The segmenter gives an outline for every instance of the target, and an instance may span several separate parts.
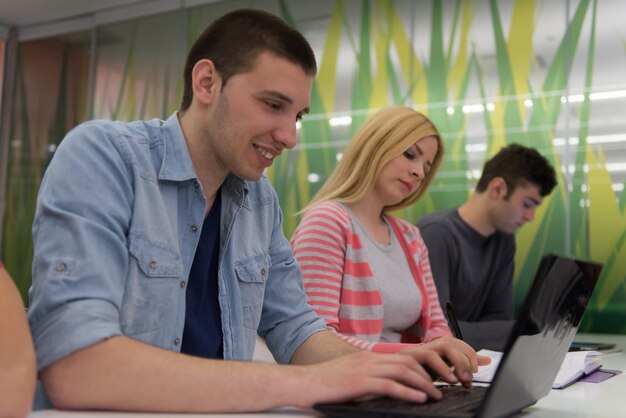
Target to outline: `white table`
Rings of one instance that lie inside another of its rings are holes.
[[[576,339],[582,341],[599,341],[614,342],[623,351],[605,355],[603,359],[603,368],[621,370],[625,372],[598,384],[578,382],[562,390],[551,390],[549,395],[542,399],[536,404],[526,409],[521,415],[525,417],[556,417],[591,418],[626,417],[626,335],[616,335],[587,334],[589,335],[578,335]],[[315,411],[290,408],[285,408],[261,413],[235,414],[163,414],[108,412],[71,412],[50,410],[33,412],[29,418],[76,418],[80,417],[95,418],[159,418],[168,417],[183,418],[206,417],[239,418],[246,417],[269,418],[307,418],[324,416]],[[255,354],[255,358],[261,360],[269,360],[269,355],[262,347],[259,354]]]
[[[577,336],[576,340],[583,341],[589,341],[614,342],[622,351],[618,353],[604,354],[603,359],[603,368],[621,370],[625,372],[598,384],[578,382],[562,390],[551,390],[550,394],[531,407],[526,409],[527,416],[536,417],[571,417],[575,418],[626,417],[626,336],[620,335],[585,334]]]
[[[114,412],[74,411],[76,412],[51,410],[37,411],[30,414],[28,418],[126,418],[227,418],[323,418],[323,415],[313,410],[305,410],[290,408],[284,408],[282,409],[265,412],[253,413],[229,414],[173,414],[151,413],[134,413]]]

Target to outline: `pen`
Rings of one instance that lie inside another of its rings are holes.
[[[446,313],[450,327],[452,330],[454,337],[460,340],[463,340],[459,325],[458,323],[451,304],[452,303],[448,302],[446,304]]]

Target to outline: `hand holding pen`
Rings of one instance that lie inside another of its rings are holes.
[[[450,302],[446,302],[446,314],[448,321],[450,327],[455,338],[460,340],[464,340],[463,339],[459,325]]]

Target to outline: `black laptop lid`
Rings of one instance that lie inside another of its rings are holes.
[[[393,417],[498,417],[511,415],[536,402],[549,392],[577,330],[602,269],[602,264],[577,260],[562,256],[546,255],[542,259],[517,321],[510,336],[494,378],[479,407],[471,413],[461,408],[453,412],[437,413],[413,407],[408,402],[396,401],[412,407],[402,410],[388,406],[374,407],[358,402],[348,402],[337,404],[317,404],[315,408],[332,417],[360,418],[365,416],[378,418]]]
[[[500,364],[486,398],[481,407],[478,415],[482,417],[495,417],[509,414],[533,404],[549,392],[563,360],[577,331],[579,325],[602,269],[602,264],[572,259],[564,256],[546,255],[542,259],[531,288],[528,293],[516,324],[510,336]]]

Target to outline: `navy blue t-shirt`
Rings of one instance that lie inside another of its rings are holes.
[[[220,307],[218,297],[218,265],[220,234],[221,204],[221,188],[217,193],[212,207],[203,223],[201,234],[191,268],[186,291],[186,313],[181,352],[190,355],[207,358],[223,358],[223,336]]]

